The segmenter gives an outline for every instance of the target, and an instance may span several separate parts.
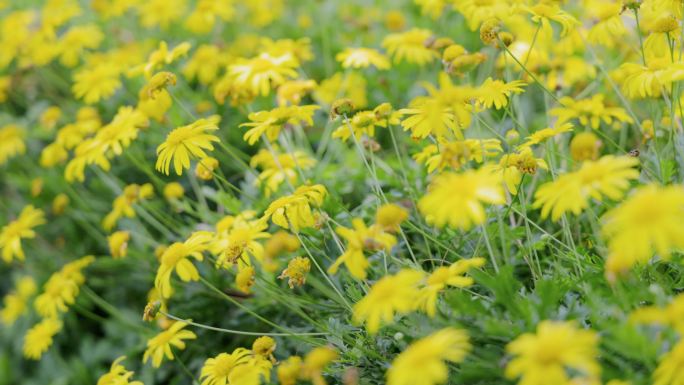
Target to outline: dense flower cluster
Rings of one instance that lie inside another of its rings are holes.
[[[317,0],[0,0],[0,134],[1,378],[8,383],[54,383],[113,385],[173,384],[230,385],[360,384],[684,385],[684,297],[681,292],[684,233],[684,2],[671,0],[406,0],[381,2]]]

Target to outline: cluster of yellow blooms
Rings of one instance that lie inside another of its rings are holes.
[[[72,307],[88,317],[100,319],[76,301],[81,291],[114,317],[118,312],[86,285],[86,270],[134,265],[149,290],[143,319],[161,328],[147,340],[141,360],[157,369],[203,338],[191,327],[257,337],[250,348],[239,347],[207,357],[193,381],[206,385],[255,385],[266,383],[323,385],[339,376],[345,385],[364,383],[346,364],[364,353],[383,369],[387,385],[448,384],[454,365],[465,366],[481,347],[473,331],[494,329],[490,324],[469,328],[452,305],[465,295],[484,314],[500,304],[481,293],[480,280],[496,280],[528,263],[534,280],[566,274],[559,256],[546,254],[543,269],[538,257],[545,250],[572,255],[577,281],[597,271],[623,303],[622,285],[648,267],[678,262],[684,249],[684,186],[682,179],[684,48],[684,3],[673,0],[412,0],[421,21],[409,20],[398,10],[337,4],[340,19],[360,36],[335,35],[327,25],[281,0],[47,0],[35,7],[0,0],[0,215],[0,254],[8,270],[17,271],[14,287],[4,297],[0,320],[9,327],[26,314],[32,325],[23,336],[23,356],[37,361],[48,351]],[[538,314],[513,322],[501,348],[500,374],[521,385],[628,385],[605,373],[600,342],[604,334],[587,315],[586,320],[563,308],[552,316]],[[678,336],[675,344],[663,336],[661,354],[652,376],[655,385],[684,385],[684,297],[680,294],[667,306],[642,306],[624,318],[636,324],[667,326]],[[224,329],[174,316],[170,309],[204,296],[200,284],[235,308],[278,330],[272,333]],[[46,264],[61,267],[40,279],[44,266],[37,253],[85,255],[64,250],[65,223],[71,223],[108,254]],[[259,314],[264,308],[281,304],[311,324],[307,327],[282,326]],[[143,385],[118,357],[97,385]],[[280,19],[297,16],[291,30],[321,30],[321,36],[271,38]],[[302,359],[289,341],[275,359],[276,342],[271,336],[301,340],[309,351]],[[304,307],[314,304],[348,325],[338,328]],[[248,26],[260,34],[223,30],[233,23]],[[41,173],[26,186],[13,182],[36,170]],[[459,18],[458,29],[441,28]],[[415,340],[401,342],[407,329]],[[639,303],[620,304],[633,310]],[[588,261],[602,255],[601,264]]]

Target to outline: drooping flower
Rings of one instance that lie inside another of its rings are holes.
[[[31,204],[23,208],[18,218],[4,226],[0,232],[0,248],[3,260],[7,263],[11,263],[15,257],[22,262],[26,258],[21,244],[21,239],[30,239],[35,238],[36,234],[33,229],[38,226],[46,223],[43,210],[34,208]]]
[[[161,256],[160,261],[160,265],[157,271],[155,279],[155,286],[159,291],[163,298],[168,298],[172,295],[171,275],[174,271],[182,281],[186,282],[199,280],[199,272],[189,259],[191,257],[199,261],[203,260],[203,256],[202,252],[208,249],[213,239],[213,234],[205,231],[199,231],[194,233],[184,242],[175,242],[166,249]]]
[[[485,264],[484,258],[478,258],[464,259],[460,260],[448,266],[442,266],[437,268],[427,277],[425,286],[420,288],[419,299],[419,307],[431,317],[435,317],[437,306],[437,300],[438,294],[450,286],[461,288],[471,286],[474,282],[471,277],[466,277],[465,274],[470,268],[479,268]]]
[[[153,367],[159,368],[164,358],[171,360],[175,358],[172,348],[184,351],[186,344],[184,340],[191,340],[197,338],[196,334],[188,330],[183,330],[189,323],[182,321],[176,321],[168,328],[147,341],[147,348],[144,353],[142,362],[146,363],[151,357]]]
[[[205,150],[212,151],[214,148],[212,142],[220,142],[219,138],[206,132],[217,130],[220,117],[216,115],[207,118],[203,118],[196,121],[189,125],[179,127],[170,132],[164,142],[158,146],[156,151],[158,156],[155,166],[156,170],[168,175],[172,160],[177,175],[181,175],[183,170],[190,168],[190,160],[192,156],[201,159],[208,157]]]
[[[147,183],[143,185],[133,184],[125,186],[120,195],[115,198],[112,205],[112,209],[104,218],[102,222],[103,228],[108,231],[112,230],[116,225],[120,218],[124,217],[133,218],[136,214],[133,205],[149,198],[154,195],[152,184]]]
[[[79,293],[80,287],[85,281],[85,277],[81,271],[94,261],[94,256],[86,256],[66,264],[58,271],[52,274],[46,283],[44,284],[42,293],[35,298],[34,303],[34,307],[38,314],[46,318],[57,318],[58,314],[68,311],[69,306],[74,304]]]
[[[598,335],[594,331],[578,329],[574,322],[542,321],[537,327],[537,334],[525,333],[507,345],[506,350],[515,357],[506,365],[505,376],[511,379],[520,378],[519,384],[530,385],[563,384],[571,384],[571,380],[591,382],[598,379],[601,367],[596,360],[598,353]]]
[[[549,139],[566,132],[569,132],[573,130],[572,124],[568,123],[562,124],[557,124],[553,127],[545,128],[534,132],[525,139],[527,140],[518,147],[521,149],[542,143]]]
[[[253,146],[264,134],[269,141],[275,141],[281,130],[286,124],[297,125],[304,124],[313,125],[313,113],[321,107],[314,105],[308,105],[306,106],[293,106],[277,107],[269,111],[261,111],[249,114],[248,118],[251,122],[241,124],[240,127],[250,127],[248,131],[244,134],[243,139],[249,144]]]
[[[52,318],[46,318],[27,331],[24,339],[23,350],[24,357],[34,360],[39,360],[44,353],[49,349],[53,342],[53,338],[62,328],[62,324],[59,320]]]
[[[339,355],[335,349],[329,346],[321,346],[311,350],[305,357],[304,360],[299,377],[303,380],[308,380],[314,385],[326,385],[327,383],[323,377],[322,373],[326,366],[338,359]]]
[[[636,158],[624,156],[618,157],[607,155],[596,161],[585,161],[579,170],[559,176],[556,180],[540,186],[535,193],[535,200],[533,207],[542,209],[541,214],[544,219],[550,214],[553,221],[557,221],[564,213],[570,212],[577,216],[588,207],[590,199],[601,201],[605,198],[612,200],[617,200],[621,198],[629,187],[630,181],[639,178],[639,171],[635,168],[639,163]]]
[[[304,171],[310,169],[316,164],[316,160],[303,151],[296,150],[286,153],[280,153],[279,148],[273,145],[273,151],[262,149],[250,159],[250,166],[256,168],[258,167],[262,169],[254,183],[258,185],[263,184],[266,197],[277,191],[279,187],[283,182],[287,181],[291,184],[295,184],[298,178],[298,171]]]
[[[673,250],[684,250],[684,224],[681,219],[684,212],[684,188],[678,185],[663,187],[655,185],[648,185],[638,189],[621,204],[604,215],[602,231],[608,242],[608,257],[606,263],[606,269],[609,276],[625,271],[638,263],[645,263],[651,259],[656,252],[663,259],[669,258]]]
[[[393,275],[388,275],[382,278],[371,287],[367,295],[354,305],[353,310],[353,321],[358,324],[365,323],[367,331],[371,334],[375,334],[380,328],[382,324],[389,324],[393,322],[395,314],[405,314],[413,311],[416,307],[416,303],[419,292],[417,284],[424,278],[424,273],[420,271],[408,269],[404,269]]]
[[[467,230],[473,226],[485,223],[486,215],[483,203],[494,204],[503,204],[505,199],[500,177],[484,168],[475,171],[471,170],[458,174],[448,172],[438,175],[431,183],[426,194],[418,202],[418,209],[425,217],[428,222],[438,227],[442,227],[447,224],[452,227]]]
[[[410,385],[417,384],[432,385],[446,383],[449,375],[449,368],[444,361],[454,363],[462,362],[471,348],[468,335],[466,331],[454,328],[447,328],[438,331],[426,337],[414,342],[395,358],[386,374],[388,385]]]
[[[255,213],[252,211],[246,211],[237,216],[227,216],[217,224],[215,238],[211,246],[211,252],[217,256],[215,265],[220,268],[224,268],[228,269],[234,265],[237,264],[240,269],[253,264],[253,260],[258,262],[262,262],[264,258],[264,247],[260,241],[270,237],[270,234],[265,231],[268,227],[267,221],[259,219],[254,219]]]
[[[264,213],[263,220],[270,219],[277,225],[283,228],[288,229],[292,228],[292,231],[297,232],[301,229],[314,226],[315,219],[310,206],[320,207],[327,193],[325,186],[319,184],[308,186],[302,186],[296,189],[293,194],[277,199],[271,203]]]
[[[531,7],[523,6],[522,9],[532,15],[532,20],[537,23],[540,23],[540,27],[547,36],[551,36],[553,32],[551,25],[551,20],[561,25],[561,37],[565,36],[576,27],[580,25],[580,22],[571,15],[563,10],[557,5],[553,3],[548,3],[542,1]]]
[[[116,259],[125,257],[127,253],[128,245],[130,238],[130,232],[126,231],[118,231],[108,236],[108,240],[110,252],[112,257]]]

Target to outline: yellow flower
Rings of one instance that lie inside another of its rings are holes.
[[[110,98],[122,84],[119,78],[121,74],[121,68],[116,64],[104,62],[89,67],[83,68],[74,74],[74,80],[75,82],[72,88],[74,94],[77,99],[83,99],[86,104],[94,104],[101,100]]]
[[[125,186],[121,194],[114,199],[112,207],[112,211],[108,213],[102,221],[102,225],[105,230],[110,231],[117,223],[120,218],[125,216],[126,217],[131,218],[135,217],[135,211],[133,205],[145,199],[147,199],[153,195],[153,186],[148,183],[141,186],[136,184],[133,184]]]
[[[48,318],[56,318],[60,312],[66,312],[69,306],[74,303],[79,292],[79,283],[62,271],[53,273],[44,286],[43,292],[34,300],[34,306],[37,312],[42,316]]]
[[[673,64],[669,57],[657,58],[653,57],[648,59],[647,65],[632,63],[624,63],[618,68],[622,90],[627,98],[642,98],[651,97],[656,98],[660,97],[663,90],[668,91],[672,83],[684,79],[684,63],[677,62]]]
[[[168,200],[176,200],[182,198],[184,195],[185,190],[181,184],[177,182],[172,182],[165,185],[163,192],[164,197]]]
[[[486,79],[482,85],[478,87],[476,92],[480,94],[478,101],[483,107],[488,109],[494,106],[497,110],[507,106],[511,94],[518,94],[524,92],[523,88],[527,84],[519,80],[516,80],[506,83],[500,80],[493,80],[491,77]]]
[[[0,167],[11,158],[17,155],[24,154],[26,150],[26,147],[24,141],[24,130],[18,126],[13,124],[10,124],[0,128]]]
[[[409,108],[400,109],[399,112],[404,115],[409,115],[409,117],[402,120],[401,124],[405,131],[410,130],[413,138],[422,139],[434,134],[438,138],[445,137],[450,130],[457,136],[462,136],[458,122],[452,108],[448,106],[438,99],[430,97],[418,97],[412,100]]]
[[[582,211],[588,207],[590,198],[600,202],[606,197],[612,200],[620,200],[629,187],[630,181],[639,178],[639,171],[635,168],[639,162],[636,158],[624,156],[618,157],[607,155],[596,161],[585,161],[578,171],[561,175],[554,181],[541,185],[535,193],[535,201],[532,208],[541,208],[542,218],[546,218],[550,214],[553,221],[557,221],[565,212],[571,212],[575,215],[579,215]]]
[[[656,185],[648,185],[638,189],[635,193],[618,206],[604,215],[602,231],[608,242],[608,258],[606,262],[606,270],[609,275],[625,271],[638,263],[646,263],[656,252],[664,259],[668,259],[672,251],[684,249],[684,224],[681,219],[684,212],[684,188],[680,186],[661,187]]]
[[[627,29],[624,24],[621,17],[623,10],[622,4],[618,3],[604,2],[592,2],[590,7],[587,8],[588,13],[595,17],[598,21],[589,29],[587,37],[588,41],[592,43],[604,45],[608,48],[614,48],[621,40],[623,35],[627,34]]]
[[[140,381],[136,381],[130,382],[130,378],[133,376],[134,372],[128,370],[120,363],[126,359],[125,355],[116,359],[112,364],[110,368],[110,371],[100,376],[96,385],[145,385]]]
[[[500,159],[498,165],[485,165],[484,168],[490,170],[494,173],[500,174],[503,179],[505,187],[511,194],[516,195],[524,174],[535,174],[538,169],[548,170],[548,166],[544,160],[540,158],[536,158],[530,147],[524,147],[518,152],[505,154]]]
[[[574,136],[570,144],[570,152],[572,159],[576,161],[595,160],[599,157],[599,152],[603,142],[592,132],[583,132]]]
[[[291,80],[285,82],[278,87],[277,92],[277,100],[278,106],[285,106],[289,103],[291,105],[299,105],[301,102],[303,97],[315,90],[317,85],[315,81],[311,80]]]
[[[128,243],[130,238],[130,233],[127,231],[118,231],[108,236],[108,240],[110,252],[113,258],[122,258],[126,256],[128,247]]]
[[[191,48],[191,44],[187,42],[180,43],[171,50],[168,49],[168,45],[164,40],[159,43],[158,49],[151,52],[148,57],[147,61],[133,68],[128,72],[128,76],[135,76],[143,73],[148,79],[155,71],[164,66],[172,63],[181,57],[185,56]],[[169,4],[167,5],[170,7],[173,5]],[[171,0],[175,2],[179,0]]]
[[[378,120],[374,112],[372,111],[361,111],[355,113],[351,119],[345,117],[343,124],[332,133],[332,138],[339,138],[345,141],[353,135],[357,140],[361,140],[365,134],[365,136],[371,138],[375,136],[375,126],[386,126],[386,122]],[[333,112],[341,110],[339,106],[333,105]]]
[[[449,369],[445,361],[453,363],[462,362],[471,348],[468,335],[466,331],[454,328],[445,328],[415,342],[410,345],[394,359],[386,374],[387,380],[387,385],[412,385],[417,384],[430,385],[446,383],[449,375]]]
[[[277,375],[279,384],[284,385],[295,385],[302,369],[303,363],[301,357],[297,356],[289,356],[288,359],[280,363],[277,368]]]
[[[573,130],[572,124],[568,123],[564,123],[562,124],[558,124],[554,127],[545,128],[540,130],[536,131],[526,138],[525,142],[518,147],[521,149],[535,145],[539,144],[562,133],[569,132]]]
[[[38,226],[46,223],[43,210],[34,208],[31,204],[23,208],[18,218],[4,226],[0,232],[0,248],[3,260],[7,263],[11,263],[15,257],[22,262],[25,258],[21,243],[21,239],[30,239],[35,238],[36,234],[33,229]]]
[[[210,157],[206,157],[197,162],[195,170],[195,175],[199,178],[203,180],[209,180],[213,179],[214,175],[214,171],[219,167],[219,162],[216,158]]]
[[[257,261],[262,262],[264,257],[264,247],[259,241],[260,239],[269,238],[270,234],[264,231],[268,226],[267,222],[263,220],[253,220],[254,212],[247,211],[236,217],[229,216],[217,224],[217,233],[211,248],[212,253],[217,254],[216,263],[216,267],[229,268],[236,263],[241,268],[252,265],[252,257]],[[224,227],[226,221],[233,221],[229,225]]]
[[[169,298],[172,292],[171,279],[171,275],[174,270],[181,280],[186,282],[199,280],[199,272],[189,259],[191,257],[199,261],[203,261],[203,256],[202,252],[208,249],[213,238],[212,233],[204,231],[199,231],[194,233],[184,242],[175,242],[166,249],[161,256],[160,265],[156,274],[155,281],[155,286],[159,291],[163,298]]]
[[[56,319],[52,318],[46,318],[28,330],[25,336],[23,348],[23,353],[25,357],[34,360],[39,360],[52,344],[54,335],[56,335],[62,328],[62,323]]]
[[[428,223],[441,227],[447,224],[452,227],[467,230],[473,226],[483,224],[486,219],[486,213],[482,203],[495,204],[501,204],[506,203],[500,177],[485,169],[469,170],[461,174],[445,173],[438,175],[431,183],[426,194],[418,202],[418,209],[425,217]]]
[[[262,149],[250,159],[250,166],[254,168],[260,167],[262,170],[255,181],[255,185],[265,184],[265,197],[269,197],[272,193],[276,191],[283,182],[288,181],[293,185],[297,181],[298,175],[297,170],[307,170],[311,168],[316,164],[316,160],[303,151],[295,150],[288,153],[279,153],[279,147],[273,146],[273,151]]]
[[[306,281],[306,275],[310,272],[311,264],[309,258],[305,257],[299,257],[299,256],[290,260],[287,268],[282,271],[282,273],[277,277],[280,279],[288,278],[288,286],[292,289],[296,286],[303,286]]]
[[[682,339],[667,353],[660,358],[658,366],[653,375],[654,380],[653,385],[680,385],[684,379],[684,339]]]
[[[323,346],[312,349],[305,357],[303,365],[301,369],[300,379],[309,381],[314,385],[327,385],[322,375],[324,368],[332,362],[338,359],[339,356],[336,350],[328,346]]]
[[[415,310],[416,306],[416,302],[419,293],[417,285],[424,277],[424,272],[408,269],[404,269],[393,275],[388,275],[382,278],[371,287],[367,295],[354,305],[353,310],[353,322],[357,324],[365,323],[367,331],[371,334],[376,334],[381,325],[392,323],[396,313],[405,314]]]
[[[474,282],[471,277],[466,277],[465,274],[469,269],[482,267],[485,263],[484,258],[477,258],[465,259],[457,261],[449,266],[442,266],[437,268],[427,277],[425,286],[420,289],[419,298],[419,307],[431,317],[435,316],[436,312],[437,298],[438,294],[450,286],[461,288],[471,286]]]
[[[275,358],[273,357],[273,353],[276,348],[276,343],[274,339],[268,336],[261,336],[254,341],[252,345],[252,352],[256,355],[268,359],[272,362],[275,362]]]
[[[48,130],[52,130],[55,126],[59,120],[62,115],[62,111],[59,107],[55,106],[51,106],[46,109],[40,116],[39,120],[42,127],[44,127]]]
[[[248,118],[251,122],[241,124],[240,127],[251,127],[244,135],[243,138],[248,144],[252,145],[258,141],[264,134],[269,141],[275,141],[284,125],[288,124],[295,125],[306,124],[310,126],[313,125],[313,113],[321,107],[314,105],[309,105],[305,106],[292,106],[278,107],[269,111],[261,111],[249,114]]]
[[[505,372],[506,377],[511,379],[520,378],[520,385],[571,384],[571,380],[584,381],[590,381],[598,379],[600,372],[600,365],[595,361],[598,354],[598,336],[594,331],[578,329],[574,322],[542,321],[537,327],[537,334],[525,333],[507,345],[506,350],[515,357],[507,364]],[[569,377],[568,371],[573,373],[573,379]]]
[[[201,385],[230,385],[234,384],[255,385],[260,385],[262,376],[267,382],[270,378],[271,362],[259,355],[255,355],[247,349],[243,348],[237,348],[230,354],[226,353],[222,353],[212,358],[207,359],[201,371],[200,380],[202,380]]]
[[[235,83],[236,87],[243,88],[256,95],[268,96],[272,88],[276,88],[287,80],[298,77],[296,69],[299,65],[298,61],[293,55],[288,53],[278,56],[273,56],[267,53],[263,53],[251,59],[241,59],[228,67],[228,73]]]
[[[364,249],[375,252],[381,250],[388,253],[397,242],[394,236],[384,231],[382,227],[375,225],[367,227],[361,218],[354,218],[352,222],[353,229],[346,228],[341,226],[336,229],[337,233],[346,240],[346,249],[328,269],[331,274],[335,274],[343,262],[353,277],[360,279],[365,279],[367,275],[366,271],[369,265],[369,263],[364,254]]]
[[[221,52],[218,46],[212,45],[202,45],[197,48],[192,56],[183,69],[182,73],[189,82],[196,78],[200,84],[207,85],[215,81],[219,74],[223,66],[227,64],[229,57]]]
[[[183,340],[197,339],[197,336],[191,331],[182,329],[189,324],[183,321],[175,321],[168,329],[161,332],[147,341],[147,348],[144,353],[143,358],[143,363],[146,363],[151,357],[153,367],[159,368],[165,356],[169,360],[174,360],[174,355],[172,348],[173,346],[179,350],[184,350],[186,345]]]
[[[297,232],[302,228],[313,227],[315,223],[315,219],[310,206],[320,207],[327,193],[326,188],[322,185],[318,184],[309,186],[302,186],[296,189],[293,194],[278,199],[272,202],[264,213],[263,220],[267,221],[270,217],[274,224],[286,229],[292,228],[292,231]]]
[[[398,63],[404,61],[422,66],[431,62],[438,58],[438,53],[429,48],[429,42],[433,35],[431,30],[414,28],[409,31],[387,35],[383,40],[382,45],[393,58],[394,63]]]
[[[86,49],[97,49],[104,38],[104,34],[96,24],[85,24],[71,27],[61,36],[58,43],[60,54],[60,59],[61,63],[68,67],[75,67],[78,63],[81,56],[85,53]]]
[[[387,57],[376,50],[371,48],[348,48],[336,55],[336,60],[342,63],[342,68],[366,68],[372,65],[381,70],[385,70],[390,68],[390,63]]]
[[[204,150],[213,150],[213,146],[211,142],[220,142],[219,138],[206,132],[211,131],[218,130],[219,116],[215,115],[206,119],[202,118],[189,125],[179,127],[170,132],[167,136],[165,142],[159,145],[156,150],[158,157],[155,166],[156,170],[168,175],[172,159],[177,176],[182,174],[182,170],[190,168],[190,156],[196,157],[201,159],[208,157]]]
[[[195,8],[186,20],[185,27],[192,32],[199,34],[206,34],[212,31],[213,28],[217,19],[227,22],[233,19],[235,11],[232,1],[220,0],[199,0]]]
[[[485,160],[485,157],[492,157],[503,151],[501,143],[498,139],[468,139],[451,141],[444,138],[439,138],[437,144],[430,144],[425,146],[423,150],[413,156],[418,163],[425,164],[429,173],[437,170],[441,171],[448,167],[458,170],[469,162],[474,161],[481,163]]]
[[[246,266],[241,269],[236,276],[235,281],[236,285],[240,291],[248,294],[251,293],[251,288],[255,282],[255,269],[251,266]]]
[[[562,28],[561,33],[561,37],[565,36],[572,30],[582,24],[571,15],[562,10],[559,6],[552,3],[542,2],[530,7],[524,6],[521,8],[532,15],[532,20],[537,23],[540,23],[540,27],[547,36],[551,36],[553,32],[550,22],[554,21],[560,24]]]
[[[314,94],[315,98],[325,104],[330,105],[336,100],[343,98],[347,98],[353,101],[354,105],[358,108],[363,108],[368,105],[367,90],[367,80],[360,74],[356,72],[349,72],[345,73],[337,72],[331,77],[321,81]]]
[[[406,209],[398,205],[388,203],[379,207],[376,213],[375,220],[376,224],[385,231],[392,232],[400,231],[400,224],[408,218],[408,213]]]
[[[5,325],[10,326],[22,315],[26,312],[29,299],[34,295],[37,289],[35,282],[31,276],[25,276],[18,280],[15,290],[6,295],[3,300],[4,305],[0,312],[0,318]]]
[[[186,0],[148,0],[137,5],[140,19],[140,24],[145,27],[150,28],[157,26],[164,30],[165,30],[174,22],[180,19],[185,14]]]
[[[615,121],[627,123],[633,123],[632,118],[628,115],[624,109],[617,107],[609,107],[604,104],[604,94],[597,94],[590,98],[577,100],[569,97],[564,97],[560,99],[561,107],[554,108],[549,111],[550,115],[557,116],[558,120],[557,124],[562,124],[573,119],[578,119],[580,123],[585,126],[589,125],[594,129],[598,129],[601,121],[605,122],[606,124],[610,125]]]
[[[670,303],[663,307],[653,306],[643,306],[633,311],[630,315],[629,320],[636,323],[643,324],[653,324],[675,328],[680,335],[684,333],[684,294],[680,294],[675,296]]]

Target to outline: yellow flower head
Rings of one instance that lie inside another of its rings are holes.
[[[127,231],[118,231],[108,236],[108,240],[111,256],[116,259],[125,257],[127,253],[128,245],[130,238],[130,233]]]
[[[515,357],[506,366],[505,376],[511,379],[520,378],[520,383],[528,385],[569,384],[571,379],[568,374],[568,370],[572,371],[574,379],[587,381],[596,380],[600,373],[600,366],[596,360],[598,353],[598,335],[594,331],[578,329],[574,322],[543,321],[538,325],[536,334],[525,333],[507,345],[506,351]]]
[[[120,363],[126,359],[125,355],[116,359],[112,364],[110,368],[110,371],[100,376],[98,380],[97,385],[145,385],[140,381],[136,381],[130,382],[130,378],[133,376],[134,372],[128,370]]]
[[[328,346],[323,346],[312,349],[305,357],[303,365],[300,374],[300,378],[304,380],[308,380],[315,385],[327,385],[322,375],[324,368],[334,361],[338,359],[339,355],[337,351],[333,348]]]
[[[10,124],[0,128],[0,167],[11,158],[17,155],[24,154],[26,150],[26,146],[24,140],[24,130],[18,126],[13,124]]]
[[[74,76],[74,84],[72,89],[76,98],[83,99],[86,104],[95,104],[101,100],[110,98],[122,84],[120,78],[122,71],[119,65],[112,63],[101,63],[81,69]]]
[[[59,320],[52,318],[46,318],[29,329],[25,336],[23,348],[23,353],[25,357],[34,360],[39,360],[52,344],[54,335],[56,335],[62,328],[62,324]]]
[[[484,258],[475,257],[477,258],[466,259],[460,260],[448,266],[442,266],[435,269],[426,279],[425,286],[420,289],[419,298],[419,307],[431,317],[436,316],[438,294],[449,286],[461,288],[471,286],[474,282],[471,277],[466,277],[465,274],[469,269],[482,267],[485,263]]]
[[[609,278],[630,268],[637,263],[646,263],[657,252],[663,260],[669,258],[672,251],[684,249],[684,224],[681,219],[684,211],[684,188],[677,186],[662,187],[655,185],[648,185],[638,189],[620,205],[604,215],[602,231],[608,242],[608,258],[606,262],[606,270]]]
[[[570,153],[573,160],[577,161],[594,160],[598,159],[600,149],[602,146],[602,142],[596,135],[591,132],[582,132],[574,136],[570,144]]]
[[[235,283],[238,289],[244,293],[251,294],[251,288],[255,282],[255,271],[254,267],[250,266],[246,266],[241,269],[236,276]]]
[[[3,260],[7,263],[11,263],[15,257],[22,262],[25,258],[21,243],[21,239],[30,239],[35,238],[36,234],[33,229],[38,226],[46,223],[43,210],[34,208],[31,204],[23,208],[18,218],[4,226],[0,232],[0,248]]]
[[[213,234],[205,231],[199,231],[194,233],[184,242],[177,242],[172,244],[165,250],[161,256],[161,262],[155,277],[155,286],[159,291],[162,298],[169,298],[172,292],[171,281],[171,274],[175,271],[181,280],[186,282],[199,280],[199,272],[189,259],[191,257],[199,261],[203,260],[203,256],[202,252],[208,249],[213,239]]]
[[[379,225],[366,226],[362,219],[356,217],[352,222],[353,229],[346,228],[341,226],[336,229],[337,233],[347,241],[346,249],[342,255],[333,263],[328,270],[331,274],[335,274],[341,264],[344,264],[355,278],[361,279],[365,279],[367,274],[366,271],[370,264],[364,254],[364,250],[375,252],[382,250],[388,253],[396,243],[396,237],[386,231]]]
[[[22,315],[27,311],[28,307],[27,305],[29,300],[35,293],[37,289],[36,284],[32,277],[26,276],[18,280],[15,289],[4,297],[3,302],[3,307],[0,311],[0,318],[5,325],[10,326]]]
[[[336,55],[336,60],[342,63],[342,68],[353,68],[357,69],[370,67],[372,65],[381,70],[385,70],[390,68],[390,63],[387,57],[374,49],[368,48],[348,48]]]
[[[288,278],[288,286],[292,289],[296,286],[303,286],[306,281],[306,277],[310,270],[311,266],[309,258],[305,257],[299,257],[299,256],[290,260],[286,269],[284,269],[278,278],[283,279]]]
[[[382,42],[382,46],[387,49],[388,53],[393,57],[393,62],[398,63],[404,61],[422,66],[431,62],[438,58],[438,53],[429,47],[431,39],[433,35],[432,31],[425,29],[419,29],[415,28],[405,32],[391,34],[385,37]]]
[[[270,377],[270,371],[272,367],[271,362],[258,355],[254,356],[248,349],[242,348],[237,348],[231,353],[222,353],[212,358],[207,359],[201,371],[200,377],[203,385],[247,384],[257,384],[261,383],[262,376],[267,382]]]
[[[636,158],[624,156],[618,157],[607,155],[596,161],[585,161],[579,170],[559,176],[556,180],[540,186],[535,193],[535,200],[533,207],[542,209],[541,214],[544,219],[550,214],[553,221],[558,221],[564,213],[571,212],[575,215],[579,215],[582,211],[588,207],[590,199],[601,201],[606,197],[611,200],[617,200],[621,198],[629,187],[630,181],[639,178],[639,171],[635,168],[639,163]]]
[[[425,217],[428,222],[438,227],[442,227],[447,224],[452,227],[467,230],[473,226],[483,224],[486,219],[486,213],[482,203],[495,204],[503,204],[505,199],[500,177],[485,169],[480,169],[475,171],[470,170],[460,174],[450,173],[444,173],[437,176],[430,185],[427,192],[418,202],[418,209]]]
[[[481,106],[488,109],[494,106],[497,110],[506,107],[509,99],[512,94],[519,94],[524,92],[523,88],[527,84],[519,80],[516,80],[506,83],[500,80],[494,80],[491,78],[487,78],[483,84],[475,91],[480,94],[478,102]]]
[[[195,175],[199,178],[203,180],[209,180],[213,179],[214,175],[214,171],[219,167],[219,162],[216,158],[210,157],[206,157],[197,162],[195,170]]]
[[[264,213],[263,220],[271,219],[273,223],[285,229],[292,229],[292,231],[297,232],[301,229],[314,226],[315,219],[310,206],[320,207],[327,193],[325,186],[318,184],[309,186],[302,186],[296,189],[293,194],[278,199],[272,202]]]
[[[176,200],[182,198],[184,195],[185,191],[183,187],[180,183],[176,182],[172,182],[165,185],[163,192],[164,197],[168,200]]]
[[[173,347],[179,350],[184,350],[186,345],[184,341],[198,338],[192,331],[182,329],[189,324],[182,321],[175,321],[168,329],[161,332],[147,341],[147,348],[144,353],[143,358],[145,364],[151,357],[153,367],[158,368],[161,364],[164,358],[170,360],[174,359]]]
[[[218,130],[219,116],[215,115],[208,118],[202,118],[189,125],[179,127],[170,132],[167,136],[165,142],[159,145],[156,150],[158,157],[155,166],[156,170],[168,175],[172,159],[177,175],[181,175],[183,169],[189,169],[191,156],[202,159],[207,157],[205,150],[210,151],[214,149],[212,142],[220,142],[219,138],[206,132],[211,131]]]
[[[252,145],[258,141],[264,134],[269,141],[275,141],[281,130],[286,124],[295,125],[313,125],[313,113],[321,107],[315,105],[299,106],[292,106],[278,107],[269,111],[261,111],[249,114],[248,118],[250,122],[241,124],[240,127],[251,127],[244,135],[243,138],[248,144]]]
[[[660,357],[659,363],[653,375],[654,379],[653,385],[665,385],[669,384],[673,385],[679,383],[684,375],[684,340],[680,340],[669,352]]]
[[[388,385],[410,385],[417,384],[432,385],[446,383],[449,375],[449,369],[445,361],[455,363],[462,362],[471,348],[468,335],[463,329],[447,328],[436,332],[411,344],[394,359],[386,374]]]
[[[388,324],[392,323],[396,313],[405,314],[415,310],[416,306],[416,302],[419,293],[417,285],[424,277],[424,272],[408,269],[404,269],[393,275],[388,275],[382,278],[371,287],[367,295],[354,305],[353,310],[353,321],[358,324],[365,323],[367,331],[371,334],[375,334],[380,328],[381,324]]]
[[[299,62],[292,54],[288,53],[277,56],[273,56],[267,53],[264,53],[251,59],[242,59],[233,64],[228,67],[228,72],[236,87],[243,88],[256,95],[266,96],[270,94],[271,89],[283,84],[286,80],[296,78],[297,74],[296,68],[299,66]]]

